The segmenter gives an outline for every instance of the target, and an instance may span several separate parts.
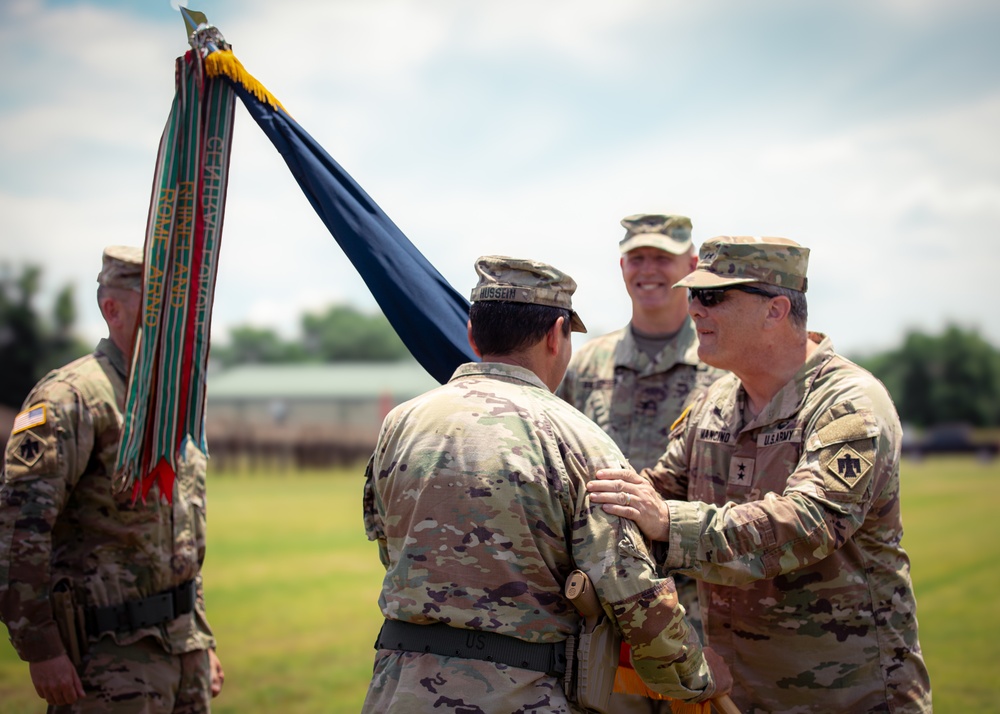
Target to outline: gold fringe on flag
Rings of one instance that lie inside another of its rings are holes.
[[[269,104],[272,108],[281,109],[288,113],[277,98],[273,95],[255,78],[249,73],[231,51],[227,49],[219,49],[207,55],[204,59],[205,70],[208,77],[214,78],[223,75],[240,85],[255,96],[259,101]]]

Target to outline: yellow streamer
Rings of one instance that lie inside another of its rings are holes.
[[[287,112],[278,100],[255,78],[248,72],[230,50],[218,50],[205,57],[205,69],[208,76],[213,78],[223,75],[238,83],[249,92],[253,94],[259,101],[268,103],[272,108],[279,108]]]

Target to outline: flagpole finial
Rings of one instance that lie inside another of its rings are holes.
[[[181,6],[178,8],[184,21],[189,43],[193,49],[198,50],[205,56],[220,49],[227,50],[231,48],[219,30],[209,23],[204,13]]]
[[[178,8],[184,21],[186,29],[186,35],[189,36],[197,30],[200,25],[208,25],[207,16],[203,13],[182,6]]]

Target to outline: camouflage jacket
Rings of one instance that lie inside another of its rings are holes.
[[[686,701],[710,695],[713,684],[698,641],[685,622],[671,579],[658,579],[649,550],[635,526],[590,504],[585,485],[601,467],[621,467],[626,463],[619,449],[597,426],[549,391],[531,370],[493,362],[461,365],[449,383],[395,408],[386,416],[366,477],[364,511],[367,536],[377,542],[386,572],[379,601],[384,617],[419,624],[445,622],[457,628],[491,631],[534,643],[559,643],[578,630],[580,616],[562,593],[568,574],[577,567],[590,575],[604,608],[632,646],[636,670],[654,690]],[[380,650],[364,711],[425,711],[433,704],[448,710],[517,711],[533,702],[538,711],[571,711],[558,681],[543,673],[474,660]]]
[[[48,598],[52,585],[67,578],[81,607],[101,607],[150,596],[195,578],[197,585],[196,611],[168,623],[127,633],[104,633],[124,645],[152,635],[168,652],[179,653],[215,646],[205,617],[199,570],[205,553],[205,457],[188,441],[176,483],[173,506],[151,495],[148,501],[132,503],[131,493],[115,494],[113,479],[126,385],[126,368],[122,354],[110,340],[102,340],[95,352],[47,375],[31,392],[25,402],[26,429],[15,427],[5,453],[5,471],[0,493],[0,617],[7,625],[12,643],[23,660],[42,661],[64,653]]]
[[[644,472],[668,499],[670,512],[669,538],[664,566],[697,577],[707,643],[728,662],[735,679],[733,699],[743,712],[930,712],[930,687],[918,640],[916,607],[902,535],[899,475],[901,428],[888,392],[871,374],[836,354],[828,339],[814,333],[809,337],[820,344],[796,375],[750,423],[743,423],[745,392],[732,374],[716,382],[673,431],[668,451],[654,468]]]
[[[586,342],[574,355],[557,394],[593,420],[612,437],[636,470],[653,466],[666,448],[670,427],[693,397],[726,372],[702,364],[697,357],[697,337],[691,320],[687,317],[675,338],[653,360],[637,348],[630,326]]]

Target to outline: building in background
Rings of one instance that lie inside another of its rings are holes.
[[[244,365],[211,374],[208,381],[206,428],[212,470],[283,470],[350,465],[366,460],[374,447],[382,419],[393,406],[435,387],[439,384],[414,360],[394,362],[258,365]]]

